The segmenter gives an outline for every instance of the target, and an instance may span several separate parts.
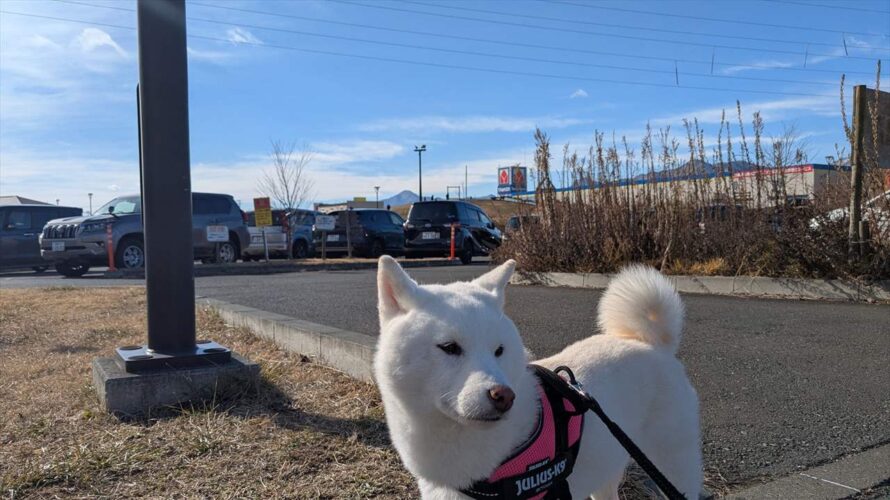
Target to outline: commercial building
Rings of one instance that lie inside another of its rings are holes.
[[[576,182],[570,187],[554,188],[560,197],[580,190],[609,188],[625,188],[638,197],[649,195],[674,196],[690,199],[714,199],[720,194],[729,194],[737,201],[754,207],[760,199],[764,204],[784,197],[787,203],[795,205],[807,204],[840,182],[850,182],[847,173],[850,167],[839,167],[823,164],[808,163],[780,168],[758,168],[752,165],[717,165],[705,164],[692,166],[688,164],[676,169],[646,174],[613,182],[587,181]],[[521,198],[534,198],[535,190],[525,190],[502,193],[506,195]]]

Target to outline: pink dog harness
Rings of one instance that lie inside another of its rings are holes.
[[[460,492],[477,500],[490,499],[502,499],[565,500],[571,498],[567,482],[579,450],[584,421],[584,410],[577,411],[573,404],[550,385],[547,379],[538,375],[540,382],[538,388],[541,403],[537,427],[528,440],[515,450],[511,456],[501,463],[487,479],[481,480]]]

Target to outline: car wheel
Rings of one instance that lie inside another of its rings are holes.
[[[236,262],[238,253],[234,243],[227,241],[219,244],[215,258],[215,262],[227,264]]]
[[[460,255],[460,260],[462,264],[467,265],[472,262],[473,254],[473,250],[472,245],[468,240],[464,245],[463,250]]]
[[[144,244],[140,239],[134,238],[124,238],[118,245],[115,262],[118,269],[136,269],[143,268],[145,264],[145,257]]]
[[[48,266],[35,266],[31,269],[36,273],[41,273],[45,272],[48,268]]]
[[[78,263],[59,263],[54,266],[57,272],[66,277],[80,277],[87,273],[90,267],[88,264]]]
[[[370,257],[374,258],[378,258],[384,254],[385,250],[385,246],[383,241],[378,239],[379,240],[374,240],[370,247],[369,252]]]
[[[293,259],[304,259],[308,257],[308,246],[306,242],[302,240],[298,240],[293,243],[292,254]]]

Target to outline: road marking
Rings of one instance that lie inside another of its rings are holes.
[[[800,475],[809,478],[821,481],[837,486],[851,490],[860,494],[862,490],[839,483],[825,479],[803,473],[800,473]]]

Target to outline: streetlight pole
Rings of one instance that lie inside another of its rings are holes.
[[[375,192],[375,204],[376,208],[380,209],[379,200],[379,192],[380,186],[378,185],[376,186],[374,186]]]
[[[418,175],[419,195],[420,201],[423,201],[422,184],[422,154],[426,149],[426,145],[422,145],[419,147],[415,146],[414,151],[418,153]]]
[[[92,202],[93,193],[88,193],[89,203],[89,212],[91,216],[93,215]]]

